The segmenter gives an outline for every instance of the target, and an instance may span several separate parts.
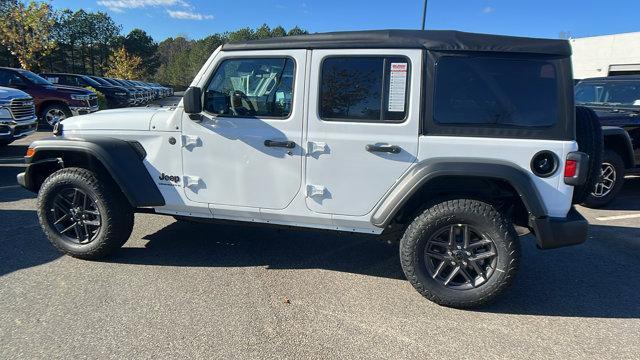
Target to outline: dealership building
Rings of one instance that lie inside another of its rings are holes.
[[[574,77],[576,79],[582,79],[592,77],[597,77],[619,75],[627,75],[640,74],[640,32],[635,32],[631,33],[627,33],[581,38],[569,39],[572,46],[573,54],[572,58]]]

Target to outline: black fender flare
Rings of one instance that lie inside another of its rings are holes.
[[[401,208],[422,186],[435,179],[444,176],[477,177],[495,179],[507,181],[518,193],[530,215],[537,218],[547,216],[546,207],[530,175],[515,165],[505,162],[488,162],[484,160],[479,160],[443,158],[435,158],[417,164],[402,177],[374,210],[371,219],[372,224],[377,227],[384,228],[389,224]]]
[[[631,138],[627,131],[621,127],[611,126],[603,126],[602,129],[603,135],[605,142],[605,149],[611,149],[610,143],[615,142],[617,146],[613,150],[619,153],[623,160],[627,169],[635,167],[634,160],[634,152]]]
[[[143,160],[146,155],[144,149],[139,143],[104,136],[86,137],[80,138],[56,137],[47,138],[33,142],[29,147],[35,150],[34,156],[26,158],[27,168],[21,181],[29,188],[33,181],[29,179],[34,176],[36,171],[44,164],[50,164],[55,161],[64,167],[64,154],[72,153],[85,155],[98,161],[111,176],[133,207],[164,206],[165,201],[161,193],[145,167]]]

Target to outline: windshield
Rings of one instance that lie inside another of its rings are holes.
[[[114,86],[105,80],[101,78],[97,77],[92,77],[90,78],[103,85],[110,86]]]
[[[117,86],[124,86],[126,87],[127,85],[120,82],[114,79],[108,79],[106,80]]]
[[[578,104],[612,106],[640,107],[640,81],[616,81],[614,82],[582,82],[577,85],[575,91],[575,99]]]
[[[19,70],[20,74],[26,78],[34,84],[39,85],[53,85],[52,83],[41,77],[29,71],[23,70]]]
[[[82,79],[86,81],[89,85],[93,87],[100,86],[102,85],[93,79],[87,76],[82,76]]]

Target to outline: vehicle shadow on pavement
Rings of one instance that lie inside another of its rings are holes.
[[[0,202],[11,202],[26,199],[31,199],[36,197],[36,194],[30,192],[20,187],[17,182],[16,175],[24,170],[24,167],[18,164],[9,164],[0,166]]]
[[[619,210],[640,211],[640,177],[628,177],[625,181],[623,188],[613,201],[601,209],[605,210]]]
[[[149,241],[144,248],[123,248],[107,261],[112,262],[167,266],[212,267],[234,267],[265,266],[270,269],[322,269],[396,279],[404,279],[398,257],[398,247],[375,239],[370,236],[336,233],[326,231],[294,230],[248,226],[176,222],[144,238]]]
[[[0,219],[2,219],[3,234],[12,234],[9,236],[4,236],[0,237],[0,277],[18,270],[25,269],[45,264],[57,259],[62,256],[49,242],[40,229],[35,211],[29,210],[0,210]]]
[[[0,147],[0,158],[11,158],[22,159],[26,152],[28,147],[28,145],[24,145],[12,144],[11,145],[4,147]]]
[[[486,312],[531,315],[608,318],[640,318],[640,271],[640,228],[591,225],[587,242],[577,246],[552,250],[540,250],[536,249],[532,238],[523,239],[521,268],[515,283],[498,301],[481,311]]]

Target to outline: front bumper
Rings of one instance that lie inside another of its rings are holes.
[[[83,115],[95,112],[99,110],[99,105],[94,105],[96,106],[70,107],[69,108],[72,114],[72,116],[76,116]]]
[[[37,117],[33,117],[35,118],[24,120],[19,121],[13,120],[0,120],[0,139],[4,140],[11,139],[16,139],[24,137],[29,135],[37,131]]]
[[[553,218],[549,217],[535,218],[530,219],[529,223],[537,239],[537,246],[542,249],[550,249],[580,244],[586,241],[588,228],[588,222],[573,206],[565,218]]]

